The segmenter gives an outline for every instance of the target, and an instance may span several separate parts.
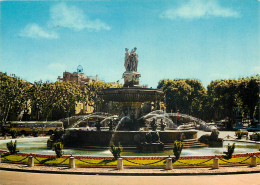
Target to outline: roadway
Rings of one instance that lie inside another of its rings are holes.
[[[57,184],[70,185],[75,184],[79,185],[83,184],[92,185],[132,185],[136,184],[141,185],[158,185],[156,184],[165,185],[169,184],[186,185],[225,185],[229,185],[233,184],[238,185],[260,185],[260,173],[250,174],[224,175],[208,175],[186,176],[131,176],[99,175],[82,175],[60,174],[31,173],[23,172],[17,172],[0,170],[0,185],[47,185]]]

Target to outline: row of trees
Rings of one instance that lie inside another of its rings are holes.
[[[23,113],[23,120],[35,120],[39,121],[46,120],[57,120],[62,118],[69,117],[75,113],[75,107],[78,101],[79,102],[89,106],[93,107],[94,111],[99,111],[103,109],[107,108],[108,103],[103,101],[101,97],[97,93],[103,89],[111,87],[113,85],[100,81],[94,81],[81,86],[76,84],[75,82],[54,82],[56,83],[38,81],[32,84],[26,81],[20,79],[16,77],[7,76],[6,74],[0,73],[0,122],[4,123],[8,120],[21,120],[21,116]],[[31,111],[30,115],[26,114],[29,110]]]
[[[116,109],[119,109],[119,105],[115,103],[108,105],[108,102],[104,102],[98,94],[102,89],[111,88],[111,84],[99,81],[90,83],[80,86],[72,82],[58,82],[52,83],[39,81],[32,84],[15,77],[10,77],[0,72],[0,120],[2,124],[9,120],[17,120],[22,112],[25,112],[30,109],[31,111],[30,117],[26,118],[29,120],[55,120],[73,115],[75,112],[75,106],[77,102],[85,103],[94,108],[94,111],[107,111],[108,107]],[[173,80],[165,79],[160,81],[158,85],[165,93],[165,101],[167,112],[176,112],[185,113],[202,119],[207,121],[216,120],[220,120],[228,117],[231,123],[235,118],[236,107],[240,105],[243,116],[253,118],[259,119],[259,92],[260,76],[257,75],[249,78],[243,78],[236,80],[220,80],[212,81],[208,86],[206,90],[199,80],[189,79],[177,79]]]
[[[219,120],[223,119],[228,118],[230,122],[234,122],[236,110],[238,106],[242,109],[241,110],[243,117],[247,117],[259,119],[259,94],[260,76],[256,75],[248,78],[243,78],[236,80],[220,80],[212,81],[207,87],[207,89],[205,89],[199,80],[189,79],[178,79],[172,80],[166,79],[159,81],[158,87],[164,90],[167,110],[169,112],[178,112],[185,113],[208,121],[213,120]]]
[[[31,120],[42,120],[57,119],[71,115],[75,112],[75,108],[76,102],[85,100],[85,95],[82,91],[79,86],[74,83],[70,82],[58,82],[52,83],[39,81],[31,84],[16,77],[11,77],[4,74],[0,74],[0,113],[1,123],[4,123],[8,120],[14,120],[21,119],[22,114],[29,116],[26,113],[31,110],[30,117],[24,118]]]

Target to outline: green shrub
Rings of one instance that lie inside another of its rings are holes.
[[[11,133],[12,138],[16,138],[17,136],[17,131],[15,130],[10,130],[10,135]]]
[[[7,142],[6,145],[8,149],[11,154],[15,154],[20,151],[16,150],[16,147],[17,141],[13,142],[11,140],[8,144]]]
[[[58,143],[54,143],[53,146],[53,150],[55,151],[56,155],[56,157],[60,158],[62,156],[63,150],[63,144],[60,142],[56,142]]]
[[[121,153],[123,150],[123,149],[120,144],[121,143],[118,143],[118,147],[115,146],[113,142],[112,145],[110,147],[110,151],[114,157],[115,160],[119,158]]]
[[[231,144],[233,145],[228,144],[227,147],[227,152],[223,152],[226,154],[226,158],[229,159],[233,158],[232,157],[232,155],[234,151],[235,147],[235,143]]]
[[[32,134],[34,137],[38,137],[39,131],[39,129],[34,128],[32,131]]]
[[[241,139],[243,135],[242,131],[237,131],[236,133],[237,139]]]
[[[183,143],[180,141],[175,141],[174,144],[173,152],[174,152],[176,162],[178,160],[181,154],[183,147]]]
[[[7,127],[3,127],[1,131],[3,137],[4,136],[6,136],[9,132],[10,134],[10,129]]]
[[[218,130],[213,130],[210,136],[210,140],[215,141],[217,141],[218,140],[219,132]]]

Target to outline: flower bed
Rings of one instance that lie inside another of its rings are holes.
[[[34,163],[37,165],[46,165],[63,166],[69,164],[68,155],[58,158],[54,155],[29,154],[24,153],[20,153],[11,155],[6,151],[0,151],[1,155],[1,161],[9,163],[28,163],[28,156],[32,155],[35,158]],[[113,157],[89,156],[72,156],[75,158],[75,162],[76,166],[101,167],[117,166],[117,161],[113,159]],[[162,167],[166,165],[165,161],[166,157],[143,157],[145,156],[137,157],[130,157],[126,156],[126,157],[122,156],[124,162],[124,166],[147,167]],[[204,166],[212,166],[214,156],[182,156],[178,161],[174,161],[173,157],[173,166],[177,167],[182,166],[186,167],[193,166],[203,167]],[[225,155],[218,155],[220,165],[241,165],[250,164],[252,155],[257,155],[257,163],[260,163],[260,152],[256,153],[236,154],[229,160],[225,159]]]

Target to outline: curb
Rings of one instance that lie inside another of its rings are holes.
[[[120,176],[192,176],[211,175],[226,175],[243,174],[260,173],[260,170],[256,171],[246,171],[228,172],[223,172],[205,173],[156,173],[144,173],[140,172],[128,173],[123,173],[121,172],[117,173],[99,172],[78,172],[60,171],[51,171],[45,170],[47,171],[37,170],[19,169],[10,168],[0,167],[0,170],[10,171],[21,172],[39,173],[52,174],[63,174],[82,175],[101,175]]]

